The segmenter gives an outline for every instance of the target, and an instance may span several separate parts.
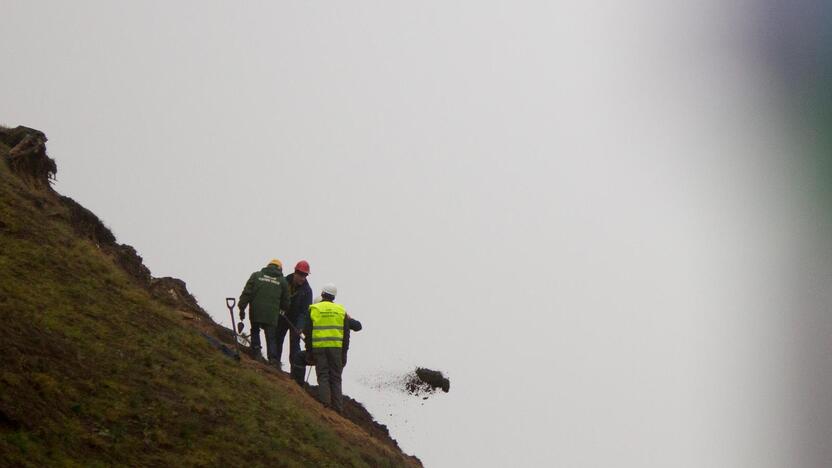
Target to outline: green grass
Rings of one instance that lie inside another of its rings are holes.
[[[66,212],[53,195],[33,189],[11,173],[5,163],[0,163],[0,393],[0,460],[9,465],[42,466],[400,466],[413,461],[358,431],[339,431],[319,415],[289,380],[265,375],[252,366],[241,366],[210,347],[175,311],[156,301],[139,287],[107,255],[90,242],[75,235]],[[0,158],[9,149],[0,144]]]

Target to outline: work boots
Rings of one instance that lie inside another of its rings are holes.
[[[262,356],[261,348],[256,348],[252,347],[249,352],[249,356],[254,360],[261,363],[266,363],[266,359]]]

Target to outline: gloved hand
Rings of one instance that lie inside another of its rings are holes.
[[[245,326],[243,322],[242,321],[237,323],[237,332],[240,333],[242,332]]]
[[[306,361],[307,365],[315,365],[315,360],[312,352],[307,352],[306,355]]]
[[[246,314],[244,308],[240,308],[239,311],[240,321],[245,320]]]

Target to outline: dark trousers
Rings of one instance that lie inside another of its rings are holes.
[[[316,374],[318,382],[319,392],[319,399],[325,406],[333,408],[339,413],[343,411],[342,398],[342,372],[343,368],[341,348],[315,348],[313,351],[316,367]]]
[[[293,380],[303,387],[305,382],[305,376],[307,363],[306,362],[306,351],[302,350],[294,357],[290,358],[291,368],[291,376]]]
[[[283,345],[286,334],[291,328],[287,322],[287,318],[282,317],[279,318],[276,330],[277,354],[277,361],[282,361],[282,357]],[[290,337],[289,342],[289,362],[294,363],[301,349],[300,344],[300,336],[294,332],[289,332]]]
[[[251,322],[251,345],[252,351],[256,353],[256,356],[260,356],[261,350],[260,332],[261,328],[265,332],[268,361],[273,364],[278,363],[280,359],[278,354],[278,350],[276,336],[276,327],[268,324],[256,322]]]

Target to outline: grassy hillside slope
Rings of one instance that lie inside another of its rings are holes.
[[[96,243],[79,235],[72,225],[70,210],[49,187],[10,170],[9,145],[0,144],[0,368],[0,465],[20,466],[418,466],[418,460],[373,437],[354,424],[319,405],[286,377],[246,359],[239,364],[211,347],[193,324],[172,307],[157,300]]]

